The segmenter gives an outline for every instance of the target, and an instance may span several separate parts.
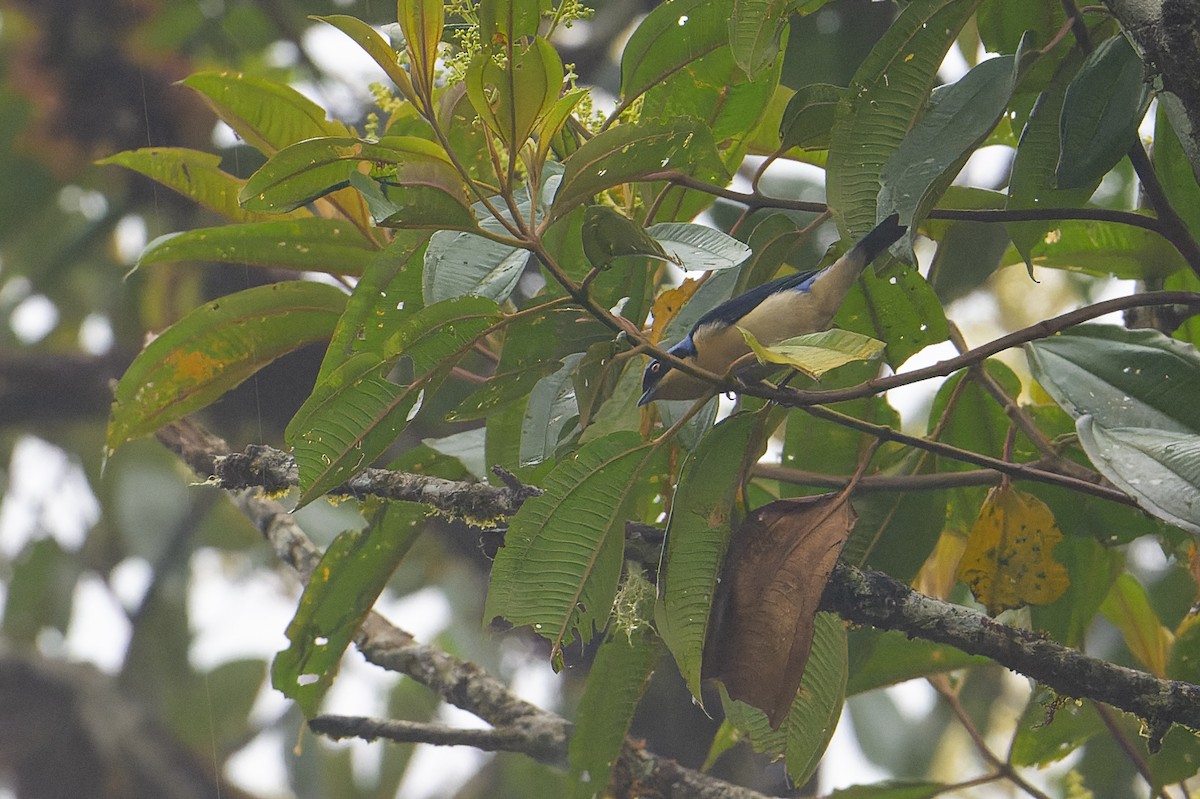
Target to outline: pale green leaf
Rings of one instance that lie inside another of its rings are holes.
[[[882,353],[886,345],[878,340],[850,331],[835,329],[798,336],[765,347],[748,331],[738,327],[743,337],[760,362],[789,365],[815,378],[833,369],[851,362],[876,358]]]

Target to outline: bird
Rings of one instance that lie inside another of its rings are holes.
[[[845,296],[866,266],[907,232],[907,226],[899,224],[899,214],[892,214],[879,223],[839,259],[827,267],[781,277],[751,289],[722,303],[703,315],[685,337],[666,351],[670,354],[716,375],[726,375],[733,363],[751,351],[737,327],[745,329],[766,347],[792,337],[824,330],[829,326]],[[700,398],[711,388],[711,383],[691,375],[663,360],[653,359],[645,369],[639,406],[658,400],[683,400]]]

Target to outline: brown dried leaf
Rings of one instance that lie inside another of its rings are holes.
[[[712,632],[706,645],[704,676],[721,680],[731,697],[763,710],[773,728],[778,728],[787,716],[801,682],[812,645],[815,613],[832,569],[857,519],[852,507],[844,498],[826,496],[776,501],[753,512],[734,533],[720,593],[715,602]]]

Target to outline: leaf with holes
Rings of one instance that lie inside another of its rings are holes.
[[[623,183],[644,179],[659,173],[675,171],[684,173],[727,174],[708,128],[686,118],[667,123],[621,125],[599,133],[579,148],[565,163],[566,169],[552,208],[552,218],[561,217],[600,192]]]
[[[306,717],[316,715],[322,699],[332,683],[345,650],[423,525],[427,512],[424,506],[410,503],[393,503],[393,513],[403,512],[403,522],[395,518],[389,525],[373,525],[364,530],[352,530],[341,533],[328,547],[305,587],[295,615],[285,631],[290,645],[275,656],[271,669],[272,686],[299,704]]]
[[[366,352],[353,355],[316,385],[312,393],[289,424],[285,436],[294,449],[300,473],[300,505],[304,505],[363,470],[383,453],[420,409],[426,394],[436,390],[456,363],[478,339],[502,319],[495,302],[471,296],[432,305],[405,319],[384,344],[383,352]],[[402,357],[411,361],[412,380],[401,386],[388,379],[392,366]]]
[[[964,24],[972,15],[981,0],[915,0],[907,5],[855,73],[847,93],[836,112],[827,162],[827,198],[842,231],[859,235],[876,224],[880,171],[925,111],[925,100],[938,80],[938,69]]]
[[[303,281],[293,281],[252,288],[202,305],[160,334],[134,360],[118,383],[107,434],[108,450],[206,406],[275,359],[310,342],[329,337],[346,303],[347,295],[333,286]]]
[[[199,72],[180,82],[199,93],[216,114],[250,145],[269,156],[288,146],[303,140],[319,137],[344,137],[352,133],[342,122],[327,120],[325,110],[291,87],[248,75],[231,72]]]
[[[292,220],[276,220],[193,230],[159,237],[148,244],[138,261],[137,267],[184,261],[204,261],[298,270],[341,275],[360,276],[377,252],[377,246],[365,238],[358,229],[345,220],[306,217]]]
[[[957,570],[957,577],[970,588],[977,599],[994,615],[1004,610],[1035,604],[1042,605],[1052,602],[1066,590],[1069,580],[1066,568],[1053,557],[1054,549],[1062,538],[1051,511],[1041,500],[1010,485],[990,490],[969,536]]]
[[[246,181],[220,170],[220,156],[182,148],[143,148],[119,153],[96,162],[102,165],[119,165],[135,171],[160,183],[205,207],[233,221],[239,222],[278,219],[278,215],[257,213],[243,209],[237,198]],[[292,212],[291,217],[304,217],[310,215],[304,209]]]
[[[240,199],[246,208],[259,211],[290,211],[349,184],[351,173],[373,167],[373,173],[386,176],[398,170],[417,169],[435,185],[461,188],[461,182],[443,150],[436,144],[416,137],[396,136],[374,142],[348,137],[329,137],[306,140],[283,149],[252,175],[241,192]]]

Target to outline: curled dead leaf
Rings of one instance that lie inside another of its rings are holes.
[[[703,676],[721,680],[731,697],[763,710],[774,729],[784,721],[799,689],[812,644],[815,614],[828,579],[857,518],[849,502],[844,497],[828,496],[781,500],[756,509],[734,532],[705,650]]]

